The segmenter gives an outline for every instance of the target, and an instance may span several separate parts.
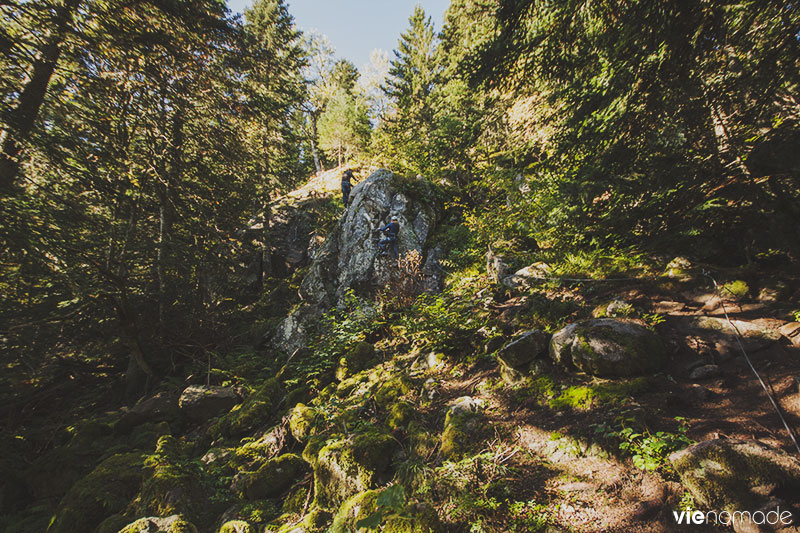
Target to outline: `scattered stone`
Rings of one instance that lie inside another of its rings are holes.
[[[717,352],[721,355],[725,353],[732,355],[740,353],[736,336],[736,330],[738,330],[744,346],[747,351],[762,349],[781,339],[781,332],[769,325],[761,324],[755,321],[732,320],[733,327],[725,318],[706,316],[697,317],[680,317],[676,319],[675,324],[680,327],[694,332],[708,342],[713,342]]]
[[[689,490],[699,506],[704,508],[730,511],[755,510],[767,503],[775,492],[783,490],[788,494],[796,494],[800,489],[800,460],[784,452],[754,440],[715,439],[702,442],[671,454],[668,459],[680,477],[685,488]]]
[[[422,389],[423,394],[428,400],[432,401],[438,396],[437,385],[437,381],[433,378],[428,378],[424,383]]]
[[[480,412],[484,405],[484,401],[465,396],[457,399],[449,407],[445,419],[444,430],[441,437],[440,451],[445,459],[455,458],[465,451],[470,443],[475,441],[474,433],[481,425],[482,417]]]
[[[544,332],[537,330],[532,330],[524,333],[513,340],[499,351],[497,355],[497,360],[509,366],[515,368],[522,368],[535,359],[547,354],[549,340],[549,336]]]
[[[517,271],[513,274],[502,279],[502,284],[511,289],[526,289],[536,285],[536,283],[548,277],[552,270],[548,264],[543,262],[538,262],[525,267]]]
[[[697,403],[701,403],[713,397],[713,392],[707,388],[700,385],[694,384],[688,391],[687,395],[689,402],[693,404]]]
[[[788,286],[783,281],[777,281],[773,282],[770,282],[764,285],[759,292],[758,297],[758,301],[762,303],[776,303],[784,299],[788,291]]]
[[[629,303],[622,300],[614,300],[612,301],[598,306],[592,311],[592,316],[595,318],[611,317],[616,318],[624,318],[633,316],[635,313],[634,307]]]
[[[718,365],[709,364],[711,365],[704,365],[694,369],[689,375],[689,379],[693,381],[700,381],[709,379],[721,376],[722,374],[721,370]]]
[[[220,529],[218,533],[257,533],[255,528],[245,521],[239,520],[233,520],[224,523]]]
[[[653,312],[660,314],[669,314],[683,312],[686,308],[686,304],[682,302],[670,301],[661,301],[653,304]]]
[[[680,278],[689,275],[693,265],[686,257],[676,257],[666,266],[665,275],[670,278]]]
[[[800,322],[791,322],[784,325],[780,327],[779,332],[791,342],[795,347],[800,347]]]
[[[570,324],[553,335],[550,344],[550,356],[556,364],[569,368],[573,367],[588,374],[598,376],[629,376],[650,374],[659,371],[663,366],[666,360],[664,344],[658,335],[637,323],[627,320],[604,318],[583,321]]]
[[[208,386],[188,386],[181,395],[178,404],[181,412],[192,421],[203,422],[227,412],[242,400],[233,388],[228,387]]]
[[[493,283],[498,284],[506,277],[508,276],[509,266],[503,256],[497,255],[490,249],[485,255],[486,263],[486,269],[488,277]]]
[[[690,373],[697,368],[709,364],[709,361],[706,359],[698,359],[693,361],[686,365],[685,369],[687,373]]]

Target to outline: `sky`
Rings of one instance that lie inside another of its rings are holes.
[[[449,4],[449,0],[287,0],[288,8],[300,29],[305,31],[314,29],[328,37],[336,52],[337,57],[351,60],[361,71],[369,61],[370,52],[374,49],[381,49],[390,53],[390,58],[394,57],[391,51],[396,48],[399,37],[409,26],[408,20],[416,4],[421,4],[427,15],[432,18],[437,32],[441,30],[444,12]],[[242,12],[245,7],[251,4],[253,0],[227,0],[229,8],[235,12]]]

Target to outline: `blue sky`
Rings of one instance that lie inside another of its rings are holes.
[[[326,35],[336,50],[337,57],[342,57],[352,61],[360,70],[369,60],[370,52],[374,49],[381,49],[390,52],[396,47],[399,36],[408,28],[408,19],[416,4],[421,4],[427,14],[432,17],[437,32],[441,30],[443,14],[449,4],[449,0],[287,0],[289,11],[294,17],[299,27],[304,30],[314,29]],[[235,12],[240,12],[253,0],[228,0],[228,7]]]

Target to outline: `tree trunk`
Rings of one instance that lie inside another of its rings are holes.
[[[22,151],[22,146],[28,138],[38,116],[54,71],[61,53],[61,46],[68,31],[81,0],[67,0],[56,9],[53,29],[46,38],[25,85],[21,91],[16,107],[8,112],[7,127],[0,136],[0,188],[7,189],[12,186],[18,174],[19,164],[17,160]]]
[[[311,114],[312,124],[312,133],[310,141],[316,172],[318,174],[324,171],[320,161],[318,150],[316,142],[317,132],[317,117],[313,114]]]

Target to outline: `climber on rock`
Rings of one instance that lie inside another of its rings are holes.
[[[351,169],[346,169],[342,176],[341,186],[343,198],[343,203],[346,209],[349,201],[349,197],[352,187],[351,180],[355,180]]]
[[[386,236],[379,241],[378,245],[380,249],[380,255],[384,256],[388,255],[388,251],[391,245],[395,257],[399,256],[397,237],[399,230],[398,217],[392,216],[390,223],[379,229],[380,232],[384,232]]]

